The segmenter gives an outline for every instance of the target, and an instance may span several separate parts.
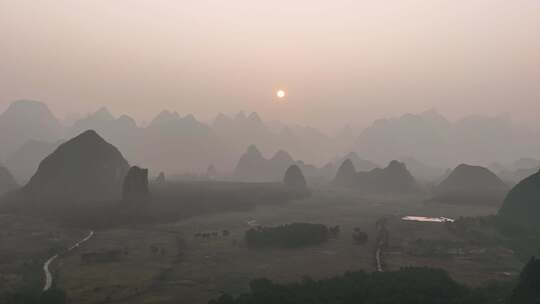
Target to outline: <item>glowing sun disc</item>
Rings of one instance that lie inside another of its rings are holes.
[[[284,98],[286,94],[285,91],[281,90],[279,90],[276,92],[276,96],[281,99],[282,98]]]

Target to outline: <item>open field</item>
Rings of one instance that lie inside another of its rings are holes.
[[[39,290],[43,285],[42,263],[50,256],[57,252],[65,249],[75,243],[78,238],[82,237],[84,232],[79,230],[69,230],[63,229],[56,225],[29,217],[2,214],[0,217],[0,291],[12,291],[18,289],[23,285],[27,288]]]
[[[395,269],[405,266],[432,266],[446,269],[459,281],[474,285],[493,279],[507,279],[515,275],[521,265],[509,251],[503,248],[476,248],[453,235],[440,223],[416,223],[399,221],[400,216],[409,215],[442,216],[453,218],[463,215],[485,215],[495,213],[495,208],[487,206],[474,207],[423,203],[422,199],[385,200],[360,198],[353,195],[325,191],[315,193],[311,198],[285,205],[259,206],[251,211],[231,212],[193,217],[173,223],[102,230],[96,231],[95,237],[79,250],[62,259],[58,264],[58,285],[67,291],[69,299],[74,303],[203,303],[223,292],[237,294],[247,290],[249,281],[255,278],[267,277],[280,282],[298,280],[306,275],[316,278],[331,276],[351,270],[375,271],[374,253],[375,221],[382,217],[389,217],[390,247],[383,255],[386,269]],[[242,241],[244,232],[255,222],[260,225],[274,225],[295,222],[309,222],[342,226],[339,239],[332,239],[323,245],[298,249],[275,249],[255,250],[246,248]],[[370,238],[366,245],[356,245],[352,239],[352,230],[357,227],[368,233]],[[118,250],[121,254],[99,260],[85,260],[82,255],[88,253],[104,253]],[[422,250],[427,245],[431,251],[433,241],[447,244],[435,252]],[[200,238],[194,234],[215,231],[218,237]],[[231,232],[227,237],[220,235],[225,229]],[[418,244],[417,239],[427,240]]]

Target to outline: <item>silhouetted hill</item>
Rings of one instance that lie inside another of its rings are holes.
[[[359,157],[357,153],[355,152],[349,152],[349,153],[343,156],[334,161],[334,164],[336,164],[336,168],[342,164],[347,159],[351,161],[357,171],[369,171],[379,167],[379,165],[369,160],[364,159]]]
[[[269,128],[263,119],[255,112],[248,115],[241,112],[231,117],[220,113],[212,124],[203,123],[190,114],[182,116],[176,112],[165,110],[158,114],[147,127],[139,127],[131,117],[124,115],[116,117],[105,107],[80,119],[75,119],[71,127],[64,127],[54,118],[44,103],[29,101],[19,101],[13,103],[5,113],[0,116],[0,159],[4,160],[9,155],[13,155],[26,141],[33,140],[45,142],[56,142],[62,139],[73,137],[88,129],[96,130],[104,139],[117,147],[135,164],[143,164],[157,171],[166,170],[172,175],[187,173],[203,174],[209,163],[213,164],[227,174],[232,172],[239,156],[249,144],[254,144],[264,151],[274,151],[279,147],[295,155],[301,155],[302,159],[310,163],[320,163],[342,152],[340,147],[351,146],[350,138],[329,137],[316,129],[306,126],[281,124],[279,128]],[[26,168],[21,176],[22,182],[29,177]]]
[[[540,218],[540,171],[526,178],[513,187],[507,195],[501,208],[498,213],[499,217],[515,224],[527,226],[536,226],[540,227],[540,223],[538,219]]]
[[[150,194],[148,180],[148,169],[144,169],[137,166],[132,166],[128,171],[128,172],[124,179],[122,190],[122,199],[123,203],[128,204],[135,204],[148,203],[150,199]]]
[[[86,130],[94,130],[107,141],[111,143],[120,149],[127,158],[132,159],[139,159],[138,154],[145,150],[140,145],[142,141],[141,135],[141,131],[138,127],[134,119],[126,115],[123,115],[117,118],[113,115],[112,115],[108,109],[104,107],[75,122],[73,126],[68,131],[69,136],[72,137],[76,136]]]
[[[53,143],[33,140],[29,140],[13,153],[7,157],[5,164],[17,181],[21,184],[26,184],[28,181],[34,174],[37,170],[40,162],[48,155],[54,151],[61,143],[60,141]]]
[[[241,156],[238,162],[233,174],[234,178],[241,181],[257,179],[261,179],[264,172],[260,172],[265,169],[266,160],[256,146],[250,145],[247,149],[245,153]]]
[[[357,188],[361,191],[366,193],[383,194],[411,194],[420,192],[420,188],[415,179],[408,170],[404,163],[394,160],[389,163],[388,166],[382,169],[377,168],[367,172],[357,172]]]
[[[165,110],[161,112],[151,121],[147,127],[139,127],[131,117],[122,114],[118,119],[105,108],[101,109],[76,122],[69,133],[73,135],[78,134],[83,130],[90,129],[96,130],[104,139],[118,147],[124,155],[135,163],[144,164],[158,171],[178,172],[201,171],[211,162],[222,163],[228,149],[213,132],[210,127],[196,120],[194,116],[189,114],[183,117],[176,112]]]
[[[356,182],[356,170],[354,166],[352,161],[350,159],[346,159],[340,166],[333,181],[333,184],[337,186],[345,186],[347,187],[354,186]]]
[[[283,182],[285,186],[290,187],[296,189],[304,190],[308,187],[307,186],[306,180],[300,168],[296,165],[291,165],[286,171],[284,175]]]
[[[6,111],[0,115],[0,159],[3,159],[20,148],[23,144],[29,140],[37,140],[49,142],[55,142],[62,138],[64,131],[63,127],[50,111],[46,104],[37,101],[25,100],[19,100],[10,104]]]
[[[420,192],[420,187],[405,165],[398,161],[391,161],[386,168],[378,168],[368,171],[362,171],[356,172],[351,160],[345,160],[338,171],[332,184],[339,186],[344,186],[366,194],[388,194],[392,195],[399,194],[412,194]]]
[[[375,163],[365,159],[359,157],[357,153],[353,152],[350,152],[342,156],[334,158],[334,159],[318,169],[318,175],[327,182],[334,181],[338,173],[339,169],[343,164],[347,160],[351,161],[354,168],[358,171],[369,171],[379,167],[379,165]]]
[[[504,198],[508,190],[508,186],[496,175],[488,169],[484,167],[461,164],[452,171],[447,178],[442,181],[435,189],[435,200],[454,203],[479,204],[487,203],[494,204],[500,204]]]
[[[307,164],[300,160],[294,160],[292,156],[287,152],[283,150],[279,150],[269,159],[265,158],[255,145],[251,145],[240,158],[234,171],[232,177],[233,180],[247,182],[275,182],[282,181],[283,173],[289,166],[294,165],[298,166],[309,183],[316,183],[318,184],[330,182],[333,177],[335,170],[332,166],[328,167],[319,168],[311,164]]]
[[[249,182],[261,182],[278,181],[282,179],[283,173],[286,169],[294,163],[294,161],[290,155],[286,152],[281,150],[275,153],[273,157],[267,160],[261,153],[256,146],[251,145],[240,158],[233,174],[234,180]]]
[[[507,304],[536,304],[540,303],[540,259],[536,259],[535,257],[532,257],[523,269],[520,275],[518,283],[516,287],[513,291]]]
[[[332,182],[335,178],[341,165],[347,160],[351,161],[355,169],[362,171],[368,171],[378,167],[378,165],[368,160],[363,159],[358,156],[355,152],[351,152],[342,156],[334,158],[333,160],[320,167],[315,166],[311,165],[306,165],[298,161],[297,162],[304,173],[309,180],[313,180],[319,183],[325,183]]]
[[[247,114],[241,112],[233,116],[228,116],[221,113],[217,115],[212,124],[212,128],[217,135],[226,143],[232,153],[236,155],[243,153],[245,147],[252,144],[257,146],[262,151],[275,151],[277,147],[282,149],[293,155],[299,155],[307,163],[321,163],[342,152],[342,147],[346,146],[350,147],[352,142],[350,138],[332,137],[325,134],[314,128],[308,126],[294,125],[287,125],[276,121],[270,122],[266,122],[256,113]],[[313,149],[316,146],[320,148]]]
[[[0,163],[0,195],[1,195],[7,192],[15,189],[18,188],[18,185],[13,177],[7,168],[3,167]]]
[[[120,198],[123,180],[129,168],[129,165],[117,148],[107,142],[94,131],[89,130],[62,144],[51,154],[40,163],[38,170],[22,190],[24,196],[29,199],[34,199],[45,202],[52,202],[56,200],[64,202],[71,200],[77,202],[115,200]]]

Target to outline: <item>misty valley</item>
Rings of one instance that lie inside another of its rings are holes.
[[[213,304],[282,303],[412,303],[532,303],[540,301],[540,239],[540,159],[516,157],[515,162],[504,163],[510,152],[492,153],[483,166],[471,160],[484,152],[467,145],[455,149],[461,153],[446,157],[440,145],[452,146],[457,136],[445,143],[434,143],[430,154],[420,145],[418,154],[411,150],[411,142],[401,143],[403,129],[410,125],[410,116],[372,125],[358,138],[343,135],[327,136],[313,129],[287,126],[276,132],[256,114],[231,117],[220,114],[211,125],[164,110],[148,126],[140,126],[127,116],[115,118],[104,108],[68,126],[59,122],[44,103],[26,100],[13,102],[0,117],[0,154],[4,163],[0,168],[0,303],[208,303]],[[416,125],[441,125],[442,116],[432,112],[415,115]],[[497,143],[490,130],[482,138],[492,149]],[[380,161],[403,152],[404,157]],[[441,160],[436,166],[421,162],[426,161]],[[488,125],[492,122],[483,118],[476,123]],[[267,150],[276,152],[270,157],[265,156]],[[455,159],[459,165],[447,167]],[[364,155],[376,156],[373,162]]]

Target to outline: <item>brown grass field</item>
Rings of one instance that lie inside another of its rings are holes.
[[[430,266],[447,269],[456,280],[472,285],[478,285],[490,280],[505,280],[516,275],[522,265],[505,247],[478,248],[456,237],[441,223],[403,222],[400,218],[406,215],[441,216],[452,217],[495,214],[497,208],[488,206],[464,206],[427,203],[421,198],[386,199],[358,197],[351,193],[337,193],[333,191],[317,191],[311,198],[277,206],[260,206],[250,211],[232,212],[199,216],[167,224],[127,227],[96,231],[95,237],[82,247],[62,258],[54,265],[56,284],[66,290],[71,303],[204,303],[224,292],[237,294],[247,290],[249,281],[255,278],[265,277],[282,282],[299,280],[304,276],[322,278],[354,270],[374,271],[375,221],[383,216],[389,218],[390,246],[383,254],[386,269],[391,270],[406,266]],[[245,248],[242,235],[250,227],[248,222],[254,220],[260,225],[274,225],[295,222],[309,222],[342,226],[339,239],[332,239],[323,245],[299,249],[279,249],[257,250]],[[425,255],[415,247],[419,241],[451,242],[449,248],[434,247],[445,254],[441,256]],[[111,250],[123,251],[121,255],[106,261],[84,261],[80,255],[91,252],[105,252]],[[369,234],[370,240],[364,245],[354,244],[351,233],[356,226]],[[220,236],[206,239],[193,236],[200,232],[219,232]],[[72,239],[84,236],[84,231],[63,231]],[[30,242],[42,249],[50,244]],[[230,235],[226,237],[220,235],[223,229],[230,230]]]

